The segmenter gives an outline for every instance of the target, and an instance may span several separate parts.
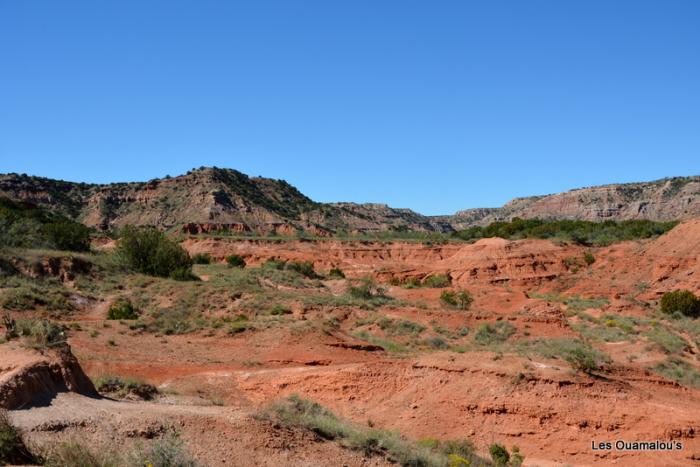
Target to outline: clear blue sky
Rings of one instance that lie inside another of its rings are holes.
[[[398,1],[367,0],[330,1],[84,0],[0,0],[0,172],[19,172],[87,182],[131,181],[178,174],[203,165],[235,168],[249,174],[283,178],[317,201],[383,202],[429,214],[450,213],[462,208],[499,205],[516,196],[556,192],[576,187],[700,173],[700,0]]]

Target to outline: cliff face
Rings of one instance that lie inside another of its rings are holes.
[[[664,221],[700,217],[700,177],[679,177],[644,183],[620,184],[577,189],[563,193],[514,199],[502,207],[470,209],[446,216],[424,216],[408,209],[398,209],[382,204],[331,203],[327,204],[314,202],[285,181],[249,176],[231,169],[203,168],[177,177],[152,180],[148,182],[99,185],[68,182],[16,174],[0,175],[0,196],[32,203],[53,210],[91,226],[104,230],[129,224],[174,228],[189,233],[232,231],[236,232],[291,233],[302,230],[318,235],[328,235],[335,231],[362,232],[401,230],[446,232],[513,218],[574,219],[595,221],[610,220],[644,219]]]
[[[577,189],[552,195],[517,198],[500,208],[490,209],[476,209],[461,211],[452,216],[439,217],[456,229],[464,228],[475,225],[487,225],[491,222],[515,218],[569,219],[595,221],[614,220],[647,220],[664,221],[686,219],[700,217],[700,177],[679,177],[644,183],[617,184]]]
[[[339,229],[355,232],[385,230],[398,226],[411,230],[435,230],[428,218],[408,210],[400,210],[378,205],[360,205],[351,203],[323,204],[314,202],[285,181],[249,176],[234,170],[214,168],[202,168],[181,176],[138,183],[119,183],[103,185],[75,183],[15,174],[0,175],[0,196],[32,203],[60,213],[91,226],[105,230],[126,225],[152,225],[162,228],[177,228],[189,233],[232,231],[238,233],[252,231],[287,234],[302,230],[319,235],[325,235]]]

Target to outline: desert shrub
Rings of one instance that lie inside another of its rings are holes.
[[[138,319],[139,316],[129,299],[121,298],[111,304],[108,311],[107,319],[112,320],[133,320]]]
[[[63,327],[48,320],[40,319],[21,319],[16,322],[17,332],[18,336],[26,338],[31,346],[37,348],[42,348],[59,346],[65,344],[67,336]]]
[[[284,269],[285,265],[286,265],[286,261],[280,259],[274,258],[269,258],[262,264],[263,268],[273,269],[280,270]]]
[[[97,449],[92,449],[87,445],[70,439],[51,446],[46,452],[44,466],[49,467],[116,467],[119,465],[113,454],[104,452]]]
[[[451,290],[441,292],[440,298],[442,302],[452,307],[462,310],[468,310],[473,302],[473,298],[471,294],[467,291],[460,291],[456,292]]]
[[[681,385],[700,388],[700,371],[699,371],[683,359],[676,357],[669,357],[669,358],[653,367],[652,370],[660,375],[677,382]]]
[[[313,279],[320,277],[316,273],[312,261],[290,261],[285,264],[285,269],[298,273],[305,277]]]
[[[37,463],[37,459],[31,454],[25,445],[20,431],[11,424],[7,411],[0,408],[0,465],[15,464],[20,465]]]
[[[128,395],[133,395],[145,400],[151,400],[159,393],[156,387],[141,380],[133,378],[123,378],[119,376],[109,375],[103,375],[95,380],[93,383],[98,392],[112,394],[122,398]]]
[[[328,277],[332,279],[342,279],[346,277],[343,271],[339,268],[332,268],[329,272]]]
[[[376,283],[372,277],[366,277],[361,279],[357,285],[350,285],[347,291],[350,296],[357,299],[366,300],[372,300],[372,299],[385,296],[385,290]]]
[[[90,229],[82,224],[65,220],[67,221],[52,222],[44,225],[43,231],[48,241],[52,247],[59,250],[80,251],[88,251],[90,248]]]
[[[229,325],[227,332],[228,335],[232,336],[244,332],[253,327],[246,321],[235,321]]]
[[[378,326],[389,335],[411,335],[418,336],[425,330],[425,326],[408,320],[398,319],[393,319],[386,317],[384,317],[377,322]]]
[[[670,292],[664,293],[660,302],[661,311],[666,314],[671,315],[681,315],[691,317],[696,317],[700,316],[700,300],[691,292],[687,290],[677,290]]]
[[[439,337],[435,336],[436,337],[431,337],[424,340],[423,344],[433,349],[442,350],[449,349],[449,344],[443,339]]]
[[[278,304],[276,304],[270,308],[269,313],[271,315],[280,315],[291,314],[292,310],[288,307],[284,305]]]
[[[192,256],[192,260],[193,264],[199,264],[201,265],[206,264],[210,264],[212,260],[211,255],[208,253],[197,253]]]
[[[578,339],[564,338],[558,338],[554,339],[537,339],[525,342],[520,344],[519,350],[525,353],[534,353],[542,356],[546,358],[566,360],[577,371],[589,372],[601,370],[604,366],[611,361],[610,357],[603,353],[595,349],[588,344]]]
[[[138,442],[132,450],[125,452],[115,452],[104,446],[91,447],[87,444],[73,440],[65,441],[52,446],[47,449],[44,465],[48,467],[110,467],[133,466],[162,467],[195,467],[200,465],[188,452],[176,434],[170,433],[162,438],[145,443]]]
[[[226,259],[227,264],[231,267],[238,268],[245,268],[246,264],[246,262],[242,256],[234,254],[227,256]]]
[[[683,351],[689,347],[686,340],[666,327],[658,324],[655,324],[645,335],[649,340],[664,352],[670,354],[677,354]]]
[[[474,341],[479,345],[485,346],[503,343],[516,332],[516,328],[510,323],[504,321],[500,321],[493,324],[482,324],[475,334]]]
[[[31,310],[46,303],[43,297],[32,287],[18,287],[4,292],[0,300],[0,306],[9,310],[20,311]]]
[[[443,288],[451,286],[451,280],[449,276],[445,274],[436,274],[431,276],[430,276],[424,280],[422,285],[426,287],[433,288]]]
[[[595,262],[595,258],[594,255],[590,252],[585,252],[583,258],[585,263],[590,266],[591,265]]]
[[[0,196],[0,246],[31,248],[50,248],[63,250],[84,251],[90,250],[90,229],[65,217],[51,213],[44,209],[24,203],[12,201]]]
[[[574,370],[580,371],[586,373],[590,373],[599,369],[599,366],[595,354],[588,349],[582,347],[572,349],[569,354],[565,357],[567,362],[569,363]]]
[[[493,443],[489,448],[489,452],[492,460],[495,466],[503,467],[508,465],[510,459],[510,455],[506,447],[497,443]]]
[[[196,467],[201,465],[187,450],[183,443],[177,434],[169,434],[166,436],[147,444],[139,444],[127,457],[125,465],[157,467]]]
[[[127,226],[122,230],[117,250],[118,257],[133,271],[149,275],[161,277],[172,277],[178,279],[188,279],[193,277],[191,272],[192,262],[187,251],[178,244],[154,228],[144,228],[140,229],[132,226]]]

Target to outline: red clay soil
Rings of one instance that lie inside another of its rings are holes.
[[[225,333],[160,336],[133,331],[117,323],[106,329],[91,311],[77,317],[83,329],[72,334],[71,345],[88,375],[117,374],[139,377],[158,386],[182,407],[205,404],[196,416],[183,408],[164,409],[156,402],[141,409],[153,419],[163,410],[184,423],[184,435],[211,464],[255,465],[375,465],[380,459],[369,460],[303,433],[283,434],[249,417],[262,406],[282,396],[295,393],[315,400],[357,423],[395,429],[412,438],[472,439],[483,454],[493,442],[519,446],[529,465],[700,465],[700,390],[681,386],[647,371],[650,364],[665,357],[639,341],[595,344],[615,360],[608,372],[595,375],[574,372],[566,362],[507,353],[434,351],[391,354],[353,336],[344,321],[368,313],[360,309],[332,310],[314,307],[294,315],[300,325],[255,330],[228,337]],[[189,238],[182,243],[192,253],[208,253],[219,262],[232,253],[241,254],[251,266],[272,258],[313,261],[318,271],[340,266],[351,278],[370,274],[385,282],[392,278],[422,278],[439,273],[449,275],[455,287],[469,289],[476,298],[469,313],[444,309],[439,302],[440,289],[389,287],[389,296],[424,306],[389,306],[381,309],[382,315],[450,329],[475,328],[485,322],[507,321],[517,327],[516,337],[578,337],[557,295],[607,298],[607,305],[588,312],[650,317],[653,310],[642,303],[655,301],[664,292],[681,287],[700,292],[700,221],[689,221],[656,240],[623,243],[603,248],[586,248],[540,240],[510,241],[489,238],[472,244],[427,245],[416,243],[236,240],[223,238]],[[607,451],[592,450],[591,443],[621,440],[634,441],[674,440],[683,443],[683,450],[667,452]],[[330,331],[307,324],[332,315],[340,318],[340,328]],[[590,251],[596,262],[586,266],[582,256]],[[224,408],[212,405],[214,400],[224,402]],[[329,281],[328,289],[343,288]],[[89,336],[92,329],[99,330],[98,337]],[[29,415],[21,422],[33,426]]]

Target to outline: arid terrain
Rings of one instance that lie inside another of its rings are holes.
[[[560,240],[484,238],[477,241],[384,241],[260,236],[246,238],[199,231],[174,237],[196,263],[186,281],[135,272],[117,261],[121,240],[93,233],[90,251],[5,247],[0,260],[0,305],[8,332],[13,319],[19,331],[0,343],[0,403],[31,448],[48,453],[63,442],[79,443],[101,452],[122,451],[173,437],[202,465],[491,465],[495,443],[506,447],[515,466],[518,450],[526,465],[699,465],[700,453],[700,318],[663,315],[659,303],[663,294],[680,289],[700,294],[700,220],[690,219],[659,236],[598,246]],[[279,404],[294,404],[297,396],[328,408],[353,434],[336,433],[284,416]],[[619,440],[679,442],[683,448],[665,451],[593,449],[593,444]],[[437,451],[449,440],[469,441],[472,458]],[[397,440],[416,450],[415,457],[401,458]],[[59,326],[24,330],[28,322]]]

